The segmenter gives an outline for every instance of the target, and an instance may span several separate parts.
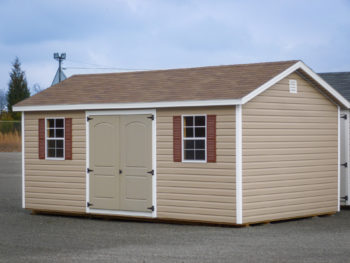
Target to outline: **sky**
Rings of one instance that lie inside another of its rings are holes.
[[[214,0],[52,0],[0,0],[0,89],[7,90],[12,63],[17,55],[20,60],[30,88],[37,84],[43,89],[49,87],[57,70],[58,64],[53,58],[53,52],[66,52],[67,58],[63,63],[66,75],[90,73],[177,68],[301,59],[316,72],[350,71],[350,0]]]

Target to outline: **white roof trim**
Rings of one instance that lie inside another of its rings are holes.
[[[301,69],[304,71],[333,96],[341,103],[348,108],[350,108],[350,102],[343,97],[338,91],[333,88],[300,60],[293,65],[288,68],[284,71],[265,83],[261,86],[242,98],[242,104],[246,103],[266,90],[295,71],[299,69]]]
[[[350,108],[350,102],[343,97],[340,93],[333,88],[300,60],[281,73],[271,79],[241,99],[213,100],[203,100],[181,101],[159,102],[125,103],[116,103],[94,104],[71,104],[32,106],[14,106],[12,110],[16,112],[23,111],[47,111],[70,110],[96,110],[119,109],[129,109],[152,108],[188,107],[209,106],[224,106],[245,104],[290,74],[299,69],[304,71],[333,96],[345,107]]]
[[[159,102],[133,103],[117,103],[95,104],[79,104],[63,105],[65,104],[57,105],[28,106],[14,106],[12,111],[48,111],[71,110],[96,110],[119,109],[129,109],[152,108],[159,108],[182,107],[187,107],[210,106],[225,106],[241,104],[241,100],[232,99],[230,100],[211,100],[181,101]]]

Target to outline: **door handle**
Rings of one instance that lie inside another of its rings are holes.
[[[119,170],[119,174],[122,174],[122,170],[120,168]]]

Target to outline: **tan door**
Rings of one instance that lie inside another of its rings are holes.
[[[90,200],[91,208],[96,209],[101,209],[142,212],[151,212],[152,199],[152,121],[148,117],[151,115],[129,115],[125,116],[93,116],[89,122],[90,134],[90,169],[93,170],[89,173],[90,179]]]
[[[150,212],[149,207],[152,206],[152,129],[152,120],[148,119],[149,115],[129,115],[120,117],[120,140],[121,149],[120,154],[120,166],[122,171],[120,185],[121,192],[120,201],[121,210]]]
[[[120,182],[119,175],[119,127],[119,116],[94,116],[89,122],[89,126],[90,154],[89,158],[90,162],[89,169],[92,169],[89,173],[90,183],[90,200],[91,208],[98,209],[119,210],[119,198],[120,194],[118,190]]]

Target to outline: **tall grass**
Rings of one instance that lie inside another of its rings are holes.
[[[0,131],[0,152],[20,152],[21,150],[21,136],[19,132],[15,131],[14,132],[8,133],[1,133]]]

